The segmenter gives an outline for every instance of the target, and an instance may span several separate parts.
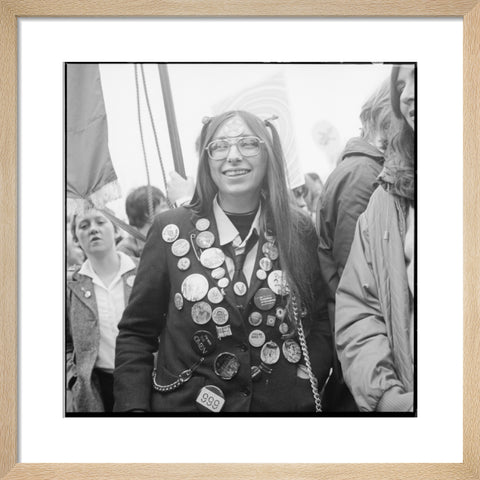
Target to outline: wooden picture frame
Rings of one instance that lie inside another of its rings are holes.
[[[328,478],[357,480],[370,478],[395,479],[480,479],[480,367],[480,325],[479,318],[480,238],[477,233],[480,223],[480,169],[477,165],[480,143],[480,0],[391,0],[361,0],[346,2],[341,0],[289,2],[284,0],[245,0],[241,2],[221,2],[214,0],[193,0],[186,2],[140,0],[136,2],[125,0],[94,1],[50,0],[0,0],[0,119],[0,206],[0,270],[2,319],[0,323],[0,478],[13,479],[39,478],[186,479],[244,479],[248,478],[271,479],[285,478],[306,479]],[[17,202],[17,19],[24,17],[101,17],[190,16],[203,17],[242,16],[246,17],[279,16],[308,17],[372,17],[409,16],[432,17],[463,16],[464,40],[463,52],[464,68],[464,365],[464,404],[463,463],[453,464],[174,464],[31,464],[17,463]]]

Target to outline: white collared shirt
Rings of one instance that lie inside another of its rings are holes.
[[[118,334],[118,324],[125,308],[124,287],[122,279],[122,275],[134,269],[135,265],[132,259],[127,255],[121,252],[117,252],[120,259],[120,267],[115,277],[109,286],[106,286],[93,269],[89,259],[84,262],[79,273],[89,277],[92,279],[97,307],[100,336],[100,341],[98,354],[94,367],[113,372],[114,366],[116,338]]]
[[[217,197],[215,197],[213,203],[213,211],[217,227],[219,238],[219,242],[222,247],[235,241],[240,243],[241,239],[239,232],[225,213],[218,204]],[[250,286],[256,258],[259,242],[257,241],[247,254],[245,260],[243,267],[243,272],[247,280],[248,287]],[[260,236],[260,225],[261,205],[260,205],[251,227],[245,239],[234,250],[240,253],[244,250],[247,243],[254,230]],[[230,279],[232,279],[235,269],[233,259],[226,255],[225,262]]]

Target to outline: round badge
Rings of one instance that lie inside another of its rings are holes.
[[[189,258],[187,257],[182,257],[184,258],[180,258],[177,263],[177,268],[178,266],[179,270],[184,271],[188,269],[190,267],[191,263]]]
[[[283,320],[285,317],[286,313],[286,309],[282,307],[277,307],[275,313],[277,318],[281,320]]]
[[[275,260],[278,258],[279,254],[277,246],[273,243],[272,242],[268,242],[263,244],[262,248],[262,252],[271,260]]]
[[[282,352],[288,362],[293,363],[297,363],[301,360],[302,353],[300,345],[293,339],[288,339],[283,343],[282,348]]]
[[[209,231],[204,231],[197,235],[197,236],[195,240],[197,245],[201,248],[204,249],[210,248],[213,245],[215,238],[213,233]]]
[[[265,311],[271,309],[275,304],[276,300],[276,296],[270,288],[261,288],[254,294],[254,302],[257,307],[258,308]]]
[[[262,322],[262,315],[260,312],[254,311],[249,315],[248,320],[251,326],[259,326]]]
[[[254,347],[260,347],[265,343],[266,337],[263,331],[259,330],[253,330],[249,335],[249,343]]]
[[[212,309],[210,305],[206,302],[197,302],[192,306],[191,313],[192,318],[195,323],[199,325],[203,325],[209,322],[211,318],[212,314]]]
[[[209,287],[207,279],[203,275],[199,274],[191,274],[185,278],[182,284],[181,288],[181,292],[185,299],[192,302],[196,302],[203,299],[207,293]]]
[[[177,225],[173,224],[168,224],[163,228],[162,233],[162,237],[165,242],[170,243],[174,242],[178,238],[179,234],[179,229]]]
[[[212,287],[208,292],[208,293],[207,297],[210,302],[216,304],[221,303],[224,297],[220,290],[216,287]]]
[[[201,253],[200,260],[201,264],[205,267],[210,269],[214,269],[221,266],[225,259],[225,255],[221,249],[217,248],[208,248]]]
[[[224,277],[222,277],[218,282],[218,287],[221,288],[226,288],[229,284],[230,282],[228,278]]]
[[[135,275],[132,275],[127,278],[126,282],[129,287],[133,287],[133,286],[135,279]]]
[[[225,276],[226,272],[224,268],[220,267],[218,268],[214,268],[216,269],[212,270],[211,275],[214,279],[218,280]]]
[[[228,322],[229,316],[228,312],[225,308],[221,307],[217,307],[213,310],[212,314],[212,318],[215,324],[218,325],[223,325]]]
[[[267,257],[263,257],[259,260],[259,264],[261,268],[267,272],[271,270],[272,268],[272,261]]]
[[[224,380],[231,380],[238,372],[240,367],[240,363],[237,357],[233,353],[225,352],[220,354],[215,358],[214,365],[214,370],[217,376]]]
[[[268,241],[272,243],[275,241],[275,236],[268,231],[267,230],[264,234],[264,238]]]
[[[87,299],[91,297],[91,295],[92,295],[90,291],[88,291],[88,290],[84,292],[85,299],[86,297]]]
[[[183,307],[183,297],[180,293],[176,293],[174,297],[174,301],[175,307],[179,310],[181,310]]]
[[[239,296],[243,296],[245,295],[247,290],[247,285],[246,287],[245,283],[240,281],[241,282],[236,282],[233,287],[233,289],[236,295]]]
[[[279,330],[282,335],[284,335],[288,333],[289,329],[289,327],[287,323],[286,322],[282,322],[279,326]]]
[[[279,360],[280,356],[280,349],[278,345],[273,341],[269,341],[263,345],[260,355],[262,361],[267,365],[273,365]]]
[[[285,296],[283,295],[288,295],[289,291],[288,284],[286,278],[286,276],[284,272],[280,270],[274,270],[268,275],[268,279],[267,281],[270,288],[275,294]]]
[[[199,231],[203,231],[208,229],[210,225],[210,221],[209,220],[205,218],[200,218],[202,219],[198,219],[195,225],[195,226]]]
[[[216,348],[216,342],[212,334],[205,330],[200,330],[195,332],[193,336],[192,335],[191,345],[194,351],[198,354],[203,357],[208,355],[213,352]]]
[[[190,243],[185,239],[178,239],[172,244],[171,249],[173,254],[178,257],[182,257],[187,254],[190,249]]]
[[[256,272],[256,275],[258,279],[263,281],[264,280],[266,279],[267,275],[266,271],[262,269],[258,269]]]

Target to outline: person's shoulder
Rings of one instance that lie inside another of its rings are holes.
[[[184,222],[192,218],[192,210],[184,206],[180,206],[182,207],[175,208],[162,212],[155,217],[154,223],[158,224],[165,225],[172,223],[179,223]]]

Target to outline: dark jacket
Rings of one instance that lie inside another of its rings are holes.
[[[268,340],[273,340],[281,347],[283,342],[278,328],[279,320],[274,327],[265,325],[266,314],[275,315],[275,306],[264,312],[262,325],[254,328],[247,319],[254,308],[253,298],[258,289],[266,286],[267,281],[258,279],[255,275],[265,239],[260,237],[253,277],[245,297],[245,308],[239,308],[230,284],[225,290],[226,297],[217,305],[225,308],[228,312],[232,335],[219,340],[213,319],[203,325],[198,325],[192,321],[192,303],[184,298],[179,310],[175,304],[175,295],[181,292],[182,283],[190,274],[200,274],[207,280],[209,289],[217,285],[209,270],[201,264],[192,245],[186,256],[192,265],[184,272],[177,267],[178,258],[171,252],[171,245],[161,237],[165,225],[174,224],[179,228],[181,239],[186,239],[193,245],[192,235],[198,235],[195,225],[198,218],[191,210],[181,207],[157,216],[148,236],[129,304],[119,325],[120,332],[117,339],[114,381],[115,411],[120,412],[136,409],[158,412],[197,412],[196,399],[203,386],[212,385],[221,388],[226,400],[223,412],[275,411],[280,412],[314,411],[314,404],[309,380],[297,377],[297,365],[288,362],[282,354],[269,375],[264,373],[259,381],[252,382],[251,367],[260,365],[260,349],[249,345],[249,334],[255,328],[263,330]],[[304,319],[309,332],[307,341],[314,373],[317,377],[321,387],[326,379],[331,365],[332,347],[325,301],[322,297],[324,291],[316,257],[316,239],[313,227],[305,237],[305,253],[313,270],[307,273],[316,284],[319,293],[316,311],[310,313],[312,317]],[[180,373],[198,363],[201,357],[192,347],[192,338],[197,330],[207,330],[215,338],[215,350],[206,356],[188,381],[170,392],[160,393],[152,389],[152,356],[158,350],[155,380],[160,386],[174,383]],[[222,352],[234,353],[240,363],[238,374],[230,380],[223,380],[214,373],[214,359]],[[218,233],[213,214],[208,217],[211,231],[215,237],[214,247],[218,247]]]
[[[349,254],[358,217],[366,208],[376,185],[377,176],[381,173],[384,160],[383,154],[376,148],[361,138],[353,138],[347,143],[339,164],[327,179],[317,213],[317,229],[319,236],[319,247],[318,252],[322,275],[329,288],[329,310],[332,332],[333,336],[335,331],[335,294]],[[333,410],[357,410],[344,386],[338,361],[336,360],[333,375],[327,388],[326,397],[327,406]]]

